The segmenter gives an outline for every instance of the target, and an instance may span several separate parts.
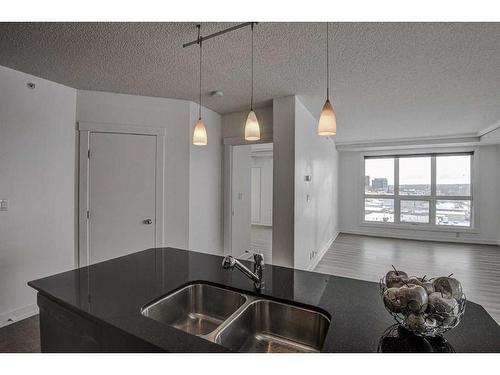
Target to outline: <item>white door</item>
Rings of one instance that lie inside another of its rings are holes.
[[[261,184],[261,167],[251,167],[251,224],[260,224],[261,220],[261,203],[262,199]]]
[[[251,166],[250,145],[232,146],[231,196],[232,219],[231,226],[231,245],[232,255],[236,257],[243,255],[246,251],[250,251],[251,237]]]
[[[273,160],[272,156],[260,156],[252,157],[253,164],[252,167],[252,224],[272,226],[272,215],[273,193]]]
[[[88,230],[88,244],[89,260],[91,264],[150,248],[155,246],[155,193],[156,135],[145,135],[91,132],[89,142],[90,147],[88,181],[88,205],[89,209]]]

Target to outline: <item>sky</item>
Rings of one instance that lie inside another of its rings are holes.
[[[436,168],[437,184],[465,184],[470,183],[470,155],[455,155],[453,156],[440,156],[436,158]],[[430,184],[431,157],[410,157],[408,158],[400,158],[400,180],[401,184]],[[374,178],[387,178],[389,186],[394,184],[394,159],[369,159],[365,160],[365,175],[370,176],[370,181]]]

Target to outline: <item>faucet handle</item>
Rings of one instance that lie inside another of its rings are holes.
[[[230,269],[234,268],[236,261],[232,256],[225,256],[222,262],[222,267],[225,269]]]
[[[253,254],[254,260],[254,262],[257,264],[264,264],[264,255],[260,253],[255,253]]]

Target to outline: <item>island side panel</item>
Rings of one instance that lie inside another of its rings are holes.
[[[67,308],[39,292],[36,299],[39,307],[41,351],[45,353],[98,352],[158,352],[160,349],[133,336],[128,334],[105,323],[98,323],[83,316]]]

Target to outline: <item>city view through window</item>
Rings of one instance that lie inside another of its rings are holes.
[[[371,222],[425,224],[429,225],[471,227],[472,198],[471,191],[471,154],[455,154],[453,155],[430,155],[365,158],[365,170],[364,183],[365,187],[364,202],[364,221]]]

